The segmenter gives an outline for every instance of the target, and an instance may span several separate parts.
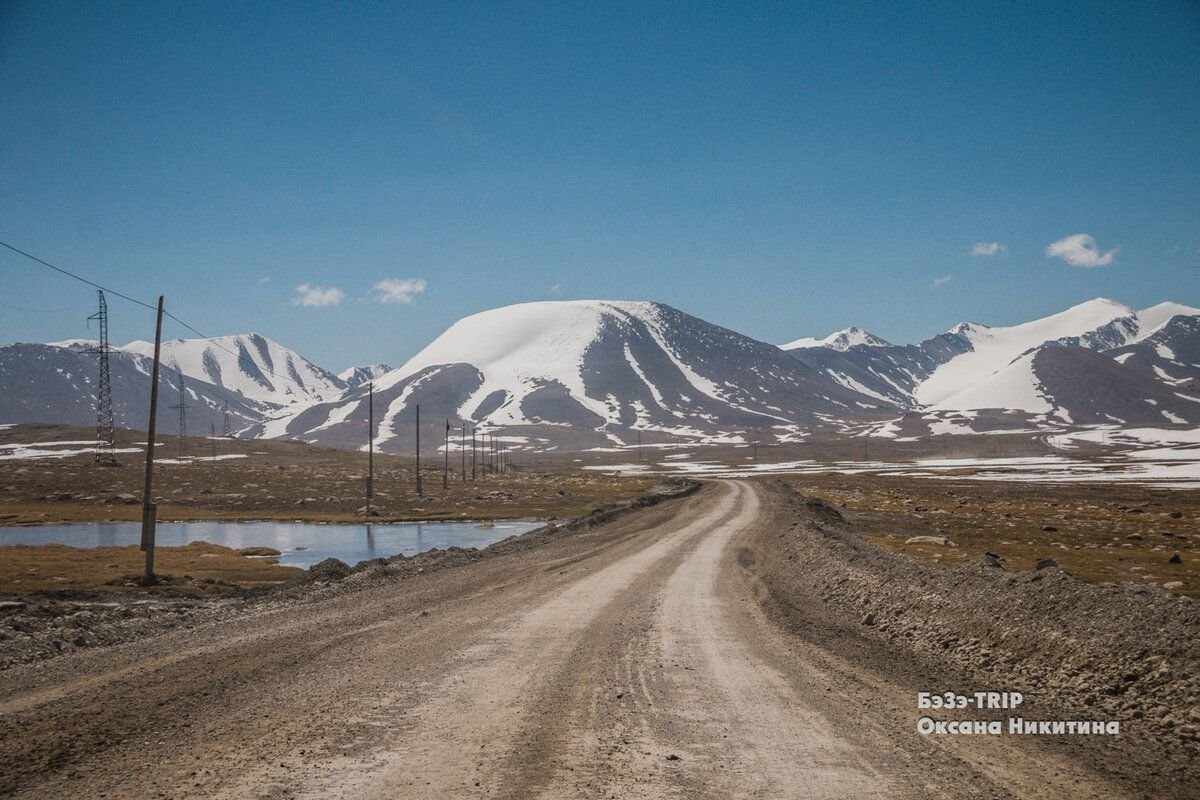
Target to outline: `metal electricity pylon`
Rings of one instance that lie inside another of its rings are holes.
[[[223,407],[223,437],[228,438],[232,436],[228,405],[228,401],[226,400]]]
[[[99,307],[98,312],[87,319],[97,320],[99,325],[99,337],[97,346],[89,349],[89,353],[98,354],[100,370],[97,393],[96,463],[106,466],[116,466],[114,419],[111,388],[109,355],[111,351],[108,330],[108,313],[106,299],[103,291],[97,290]]]
[[[187,434],[186,411],[191,406],[186,403],[185,384],[184,375],[177,365],[179,396],[179,401],[177,405],[170,407],[173,409],[177,409],[179,413],[179,455],[182,457],[187,455],[187,447],[186,440]]]

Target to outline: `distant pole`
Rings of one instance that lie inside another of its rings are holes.
[[[171,408],[179,410],[179,454],[181,458],[187,455],[187,447],[186,440],[187,434],[186,411],[191,406],[186,403],[185,386],[185,380],[184,375],[178,365],[176,365],[178,375],[179,403]]]
[[[462,423],[460,438],[461,471],[462,481],[464,484],[466,481],[466,449],[465,444],[466,424]]]
[[[471,478],[472,482],[476,482],[477,460],[477,451],[476,430],[474,426],[472,426],[471,433],[471,439],[472,443],[471,448]]]
[[[146,467],[144,483],[141,549],[146,553],[143,585],[153,585],[156,581],[154,575],[154,556],[156,516],[156,507],[152,500],[153,465],[156,430],[156,419],[162,326],[164,299],[161,295],[158,300],[154,355],[152,371],[151,390],[146,453]]]
[[[420,407],[417,403],[416,408],[415,445],[416,443],[416,490],[418,496],[423,496],[420,462]]]
[[[96,463],[106,466],[118,466],[115,454],[115,431],[111,387],[109,355],[112,349],[109,343],[107,302],[103,290],[97,290],[98,300],[98,312],[87,319],[99,322],[99,337],[97,346],[86,352],[99,354],[99,365],[100,369],[97,393],[97,408]]]
[[[227,399],[224,403],[223,412],[223,436],[227,438],[232,436],[229,414],[228,401]]]
[[[366,486],[366,517],[371,516],[373,496],[373,450],[374,432],[373,409],[373,381],[368,386],[368,474]]]
[[[443,491],[448,490],[449,453],[450,431],[450,424],[448,418],[445,421],[444,452],[443,479]]]

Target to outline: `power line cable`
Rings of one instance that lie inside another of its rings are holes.
[[[0,241],[1,246],[55,271],[93,287],[153,311],[157,312],[157,306],[146,303],[105,286],[101,285],[70,271],[66,270],[3,241]],[[236,352],[215,341],[198,330],[190,324],[164,309],[164,316],[168,317],[202,339],[208,340],[208,344],[236,357],[240,362],[245,361],[254,367],[282,380],[289,380],[290,376],[280,375],[264,365],[260,365],[242,353]]]
[[[58,272],[88,285],[144,307],[152,311],[157,311],[157,307],[133,298],[109,288],[96,283],[46,261],[0,240],[0,245],[10,250]]]

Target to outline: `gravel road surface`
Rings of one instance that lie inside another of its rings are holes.
[[[8,670],[0,686],[0,793],[20,797],[184,798],[711,797],[809,798],[1127,796],[1060,754],[995,740],[944,743],[914,734],[915,719],[897,723],[890,711],[910,690],[889,683],[885,664],[869,675],[856,670],[809,639],[775,626],[763,613],[753,559],[744,551],[756,532],[778,523],[755,483],[728,481],[533,549],[401,581],[388,581],[321,602],[263,609],[240,618]]]

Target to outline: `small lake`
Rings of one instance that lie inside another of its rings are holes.
[[[247,547],[271,547],[280,551],[279,564],[306,568],[332,556],[352,566],[361,561],[400,554],[411,556],[428,550],[453,546],[480,549],[500,540],[540,527],[542,522],[497,521],[494,528],[481,528],[470,522],[450,522],[367,524],[325,524],[294,522],[236,522],[203,521],[177,523],[159,522],[156,531],[156,544],[164,546],[182,546],[194,541],[203,541],[236,549]],[[141,522],[100,523],[53,524],[18,527],[0,527],[0,545],[25,544],[29,545],[60,544],[83,548],[136,545],[140,542]]]

